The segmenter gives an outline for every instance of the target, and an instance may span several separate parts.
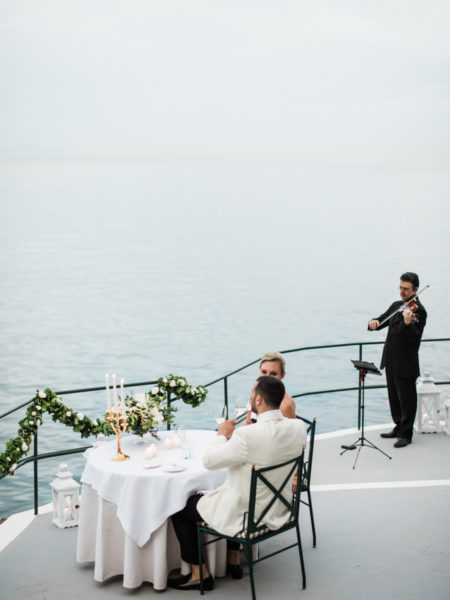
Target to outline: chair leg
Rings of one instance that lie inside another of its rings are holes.
[[[308,499],[310,516],[312,529],[313,539],[313,546],[315,549],[316,545],[316,535],[315,524],[314,519],[312,502],[311,495],[309,487],[307,491]]]
[[[253,564],[252,545],[250,544],[245,544],[245,548],[246,552],[248,565],[249,569],[249,573],[251,586],[252,600],[256,600],[253,569]]]
[[[204,595],[203,582],[203,564],[202,547],[202,543],[201,532],[197,529],[198,546],[199,568],[200,574],[199,572],[200,580],[200,595]]]
[[[300,562],[301,566],[302,576],[302,586],[304,590],[306,587],[306,578],[304,561],[302,547],[301,541],[300,532],[298,524],[296,526],[297,540],[299,551]]]

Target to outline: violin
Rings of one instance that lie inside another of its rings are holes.
[[[416,300],[419,295],[429,287],[429,285],[426,285],[416,294],[410,299],[405,302],[398,308],[387,317],[378,325],[377,329],[382,325],[388,321],[393,316],[399,312],[403,312],[406,310],[411,310],[414,314],[413,321],[417,322],[419,320],[415,314],[418,310],[419,306]]]
[[[417,301],[416,303],[417,294],[414,298],[406,303],[403,304],[403,307],[402,312],[403,312],[408,309],[415,313],[418,311],[419,307]]]

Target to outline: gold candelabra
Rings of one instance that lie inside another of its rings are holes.
[[[107,411],[110,424],[113,431],[116,435],[117,439],[118,450],[116,455],[111,458],[111,460],[116,461],[122,461],[129,460],[130,456],[123,453],[122,449],[121,440],[121,433],[124,433],[126,431],[128,420],[126,412],[122,413],[117,409],[115,410],[109,410]]]

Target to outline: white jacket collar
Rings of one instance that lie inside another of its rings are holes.
[[[279,409],[275,409],[277,410],[269,410],[262,413],[258,415],[258,418],[257,423],[259,423],[269,421],[275,421],[284,419],[284,417]]]

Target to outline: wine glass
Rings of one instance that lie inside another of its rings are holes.
[[[215,408],[214,412],[214,416],[215,420],[218,425],[224,421],[225,421],[225,406],[220,406]]]
[[[247,413],[247,407],[245,402],[242,397],[242,396],[237,395],[234,401],[234,407],[235,419],[237,419],[242,415],[246,413]]]

